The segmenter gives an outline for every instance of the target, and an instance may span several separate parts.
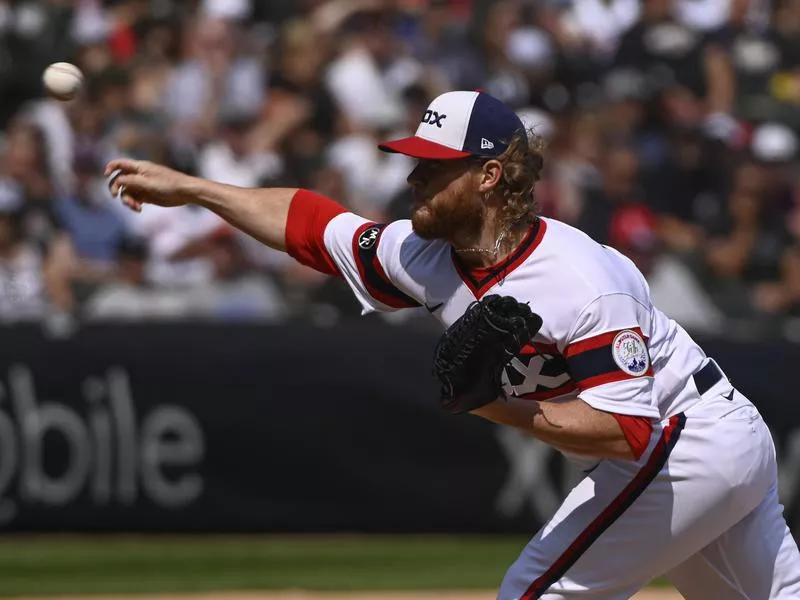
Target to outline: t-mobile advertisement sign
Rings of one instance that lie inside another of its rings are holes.
[[[59,508],[67,507],[79,497],[95,508],[132,506],[140,499],[146,499],[155,507],[171,509],[190,505],[202,495],[204,483],[201,471],[205,442],[201,424],[188,408],[169,404],[155,405],[138,414],[128,375],[122,367],[112,367],[103,373],[82,377],[74,390],[64,389],[61,397],[38,394],[36,376],[26,364],[13,364],[0,377],[0,524],[13,523],[22,508],[36,506]]]
[[[379,532],[534,532],[581,476],[551,448],[514,430],[499,428],[473,416],[453,417],[440,408],[429,361],[439,333],[359,321],[345,326],[320,329],[296,324],[289,326],[150,325],[88,327],[68,339],[52,340],[28,326],[0,330],[0,531],[303,532],[352,531]],[[800,410],[790,397],[800,346],[781,344],[755,346],[708,340],[703,346],[733,378],[734,384],[754,400],[774,430],[779,457],[781,495],[790,522],[800,522]]]

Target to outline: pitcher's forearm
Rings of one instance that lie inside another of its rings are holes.
[[[506,400],[500,400],[471,412],[493,422],[512,426],[522,430],[557,448],[581,455],[599,458],[628,459],[633,458],[629,444],[620,426],[611,414],[596,410],[580,400],[573,400],[561,403],[540,402],[510,398]]]
[[[272,248],[282,251],[286,251],[286,226],[289,209],[293,198],[297,192],[297,188],[242,188],[193,177],[188,179],[186,193],[188,201],[213,211],[232,225]]]

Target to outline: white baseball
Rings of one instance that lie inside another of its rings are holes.
[[[75,97],[82,87],[83,81],[83,75],[80,69],[71,63],[63,62],[59,62],[49,65],[45,70],[42,78],[44,86],[48,93],[59,100],[69,100]]]

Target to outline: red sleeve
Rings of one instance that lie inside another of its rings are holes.
[[[651,419],[646,417],[638,416],[623,415],[615,413],[610,413],[615,417],[621,428],[636,460],[640,458],[646,449],[649,443],[653,428]]]
[[[285,244],[287,253],[299,262],[325,274],[332,275],[340,275],[339,271],[336,265],[324,244],[324,234],[327,225],[334,217],[348,211],[343,206],[319,194],[308,190],[300,189],[296,193],[291,202],[287,218],[285,237]]]

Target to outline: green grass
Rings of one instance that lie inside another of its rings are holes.
[[[143,537],[9,537],[0,540],[0,596],[62,594],[163,593],[227,590],[258,590],[300,588],[312,590],[387,590],[494,589],[527,540],[523,537],[417,537],[337,536],[315,537],[289,536],[218,537],[206,536],[171,538]]]

